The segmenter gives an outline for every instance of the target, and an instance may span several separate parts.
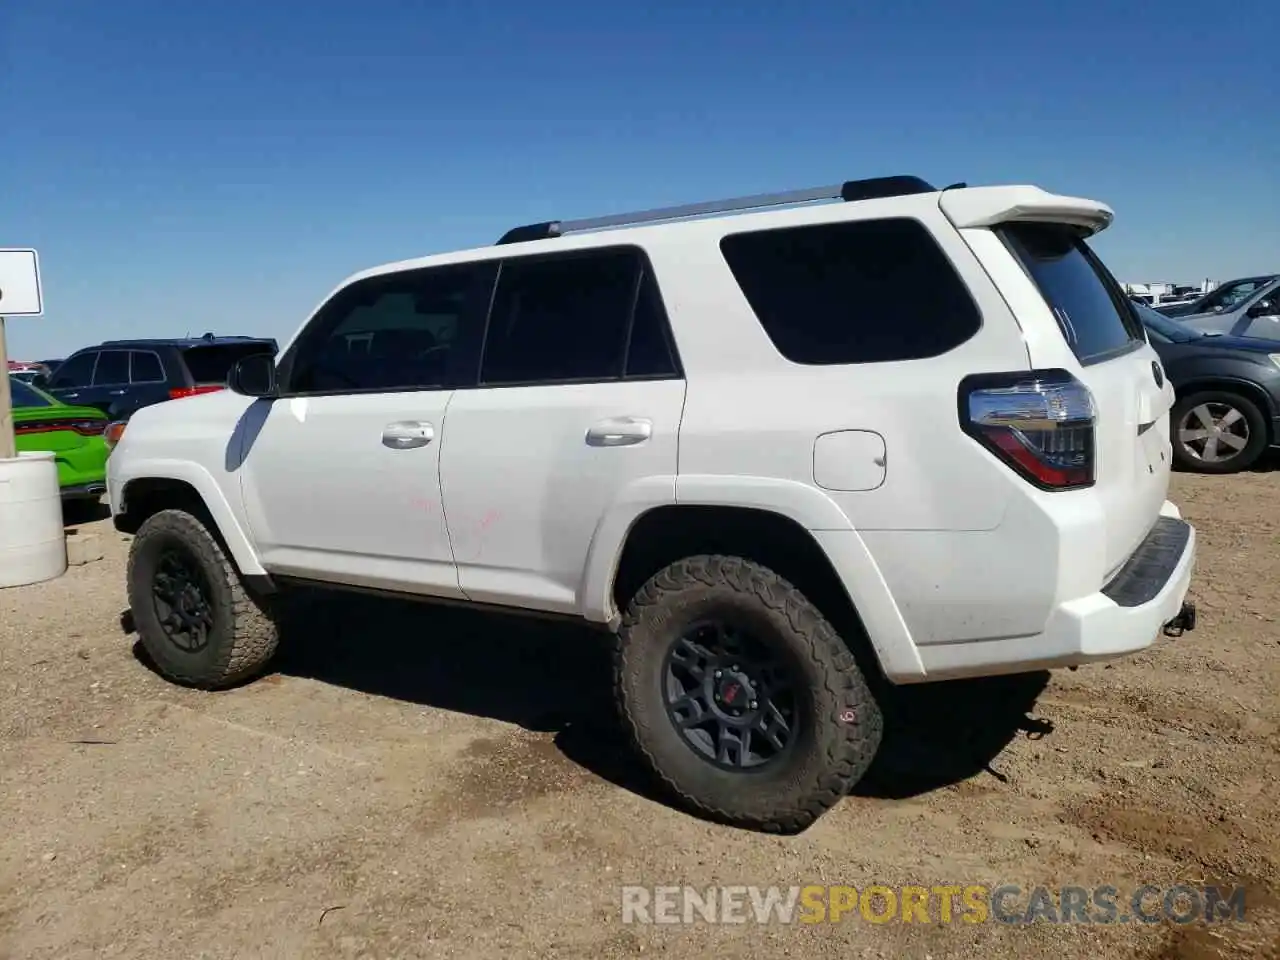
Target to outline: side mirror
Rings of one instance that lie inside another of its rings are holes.
[[[265,398],[274,396],[277,391],[276,367],[273,355],[263,353],[250,355],[241,359],[234,364],[228,376],[228,386],[234,392],[248,397]]]
[[[35,387],[39,389],[47,389],[49,385],[48,379],[46,375],[42,373],[37,373],[32,378],[30,382]]]
[[[1252,318],[1254,317],[1275,316],[1280,313],[1280,306],[1274,300],[1268,299],[1264,299],[1256,304],[1248,310],[1248,316]]]

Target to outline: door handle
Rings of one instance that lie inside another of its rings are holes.
[[[385,425],[382,434],[382,444],[390,449],[401,450],[423,447],[430,443],[434,438],[434,428],[431,423],[420,421],[404,421]]]
[[[652,422],[648,419],[625,417],[601,421],[594,425],[587,431],[586,442],[589,446],[608,447],[632,445],[646,442],[652,436]]]
[[[73,392],[63,392],[61,397],[68,399],[73,399],[78,398],[79,394],[78,390]]]
[[[122,396],[127,392],[123,389],[118,390],[113,390],[108,392],[108,395],[113,396]]]

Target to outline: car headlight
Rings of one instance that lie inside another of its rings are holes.
[[[1280,354],[1269,354],[1270,360],[1278,367],[1280,367]]]

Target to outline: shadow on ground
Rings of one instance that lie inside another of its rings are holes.
[[[275,670],[375,695],[508,722],[534,732],[550,733],[566,758],[614,784],[655,800],[662,796],[633,757],[616,718],[611,693],[610,636],[577,625],[354,595],[318,591],[291,599]],[[857,796],[900,799],[931,791],[982,774],[1000,777],[990,763],[1016,736],[1040,737],[1052,727],[1029,717],[1049,675],[1037,674],[896,688],[886,697],[886,738],[877,762],[853,791]],[[120,625],[129,632],[133,622],[126,612]]]
[[[73,527],[106,519],[110,517],[110,508],[103,502],[96,500],[65,500],[62,505],[64,527]]]

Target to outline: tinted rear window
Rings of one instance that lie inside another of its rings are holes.
[[[964,343],[980,330],[981,317],[963,282],[924,224],[912,219],[894,219],[848,222],[729,235],[721,241],[722,252],[759,321],[779,352],[791,362],[806,364],[849,364],[920,359],[938,356]]]
[[[25,383],[17,378],[10,376],[10,389],[13,408],[26,408],[47,407],[51,405],[48,399]]]
[[[1059,224],[1024,223],[1005,226],[999,232],[1052,309],[1065,338],[1080,361],[1086,363],[1104,359],[1146,341],[1141,326],[1126,302],[1118,286],[1085,243],[1072,228]]]
[[[263,353],[274,353],[270,345],[261,343],[218,344],[192,347],[183,351],[183,359],[195,384],[225,384],[232,366],[241,359],[251,355]]]

